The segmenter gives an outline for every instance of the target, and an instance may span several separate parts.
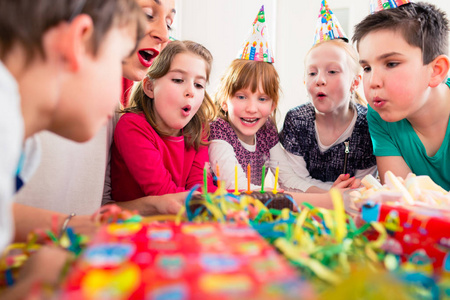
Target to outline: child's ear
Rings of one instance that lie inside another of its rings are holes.
[[[92,48],[91,41],[94,30],[93,22],[90,16],[82,14],[74,18],[70,23],[62,25],[65,26],[64,33],[59,42],[59,48],[68,67],[70,71],[77,71],[82,63],[84,58],[87,54],[91,55]]]
[[[352,87],[351,85],[351,90],[352,92],[357,90],[358,87],[361,82],[362,78],[363,77],[359,74],[357,75],[353,78]]]
[[[228,110],[227,101],[224,101],[221,106],[223,111],[227,112]]]
[[[448,57],[445,55],[439,55],[438,57],[433,60],[430,64],[431,68],[432,68],[432,72],[429,84],[430,87],[435,87],[442,83],[446,78],[449,71],[450,66],[450,62]]]
[[[143,80],[142,84],[143,86],[143,90],[146,95],[150,98],[153,99],[154,97],[154,92],[153,81],[151,80],[146,76]]]

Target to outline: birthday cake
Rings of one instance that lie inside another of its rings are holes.
[[[281,210],[285,208],[292,210],[294,209],[294,201],[291,195],[286,193],[276,192],[277,193],[267,191],[263,192],[258,192],[254,191],[249,193],[243,192],[238,195],[235,195],[230,193],[223,195],[226,197],[231,197],[235,198],[240,199],[244,197],[250,197],[254,199],[258,200],[268,208],[272,208],[274,209]],[[205,201],[205,194],[195,194],[192,199],[197,204],[190,205],[191,212],[197,209],[201,207],[201,203]],[[211,197],[215,197],[214,195],[210,195]]]
[[[267,191],[263,193],[259,192],[252,192],[252,193],[248,195],[260,201],[269,208],[279,209],[280,210],[286,208],[293,210],[294,206],[294,203],[292,199],[292,196],[288,194],[278,192],[274,194],[273,192],[267,192]]]

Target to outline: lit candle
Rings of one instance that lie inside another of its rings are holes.
[[[216,170],[217,184],[219,190],[221,188],[220,179],[219,166],[217,162],[216,163]]]
[[[235,167],[235,190],[233,194],[235,195],[239,195],[240,194],[238,190],[238,166],[236,162]]]
[[[205,163],[204,168],[203,175],[204,185],[203,192],[205,196],[207,193],[207,169],[208,163]]]
[[[274,185],[273,194],[277,194],[277,186],[278,180],[279,170],[279,166],[276,167],[275,177],[275,181]]]
[[[250,189],[251,183],[251,167],[249,163],[247,166],[247,176],[248,188],[246,192],[247,194],[251,194],[251,187]]]
[[[265,175],[266,167],[264,163],[262,169],[261,184],[261,193],[264,193],[264,187]]]

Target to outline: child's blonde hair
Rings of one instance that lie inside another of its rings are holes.
[[[271,117],[274,124],[276,124],[275,118],[277,105],[279,100],[279,76],[275,68],[272,64],[265,62],[244,60],[240,59],[235,59],[230,65],[222,78],[218,89],[215,95],[215,101],[219,116],[228,122],[227,112],[224,111],[222,107],[225,102],[236,94],[240,89],[250,88],[253,93],[257,91],[260,81],[263,90],[272,100],[275,108]]]
[[[206,80],[208,83],[213,58],[210,52],[203,45],[190,41],[171,41],[161,52],[155,60],[148,71],[147,76],[150,80],[155,80],[164,76],[169,72],[173,59],[177,54],[186,53],[192,53],[202,58],[206,64]],[[209,124],[216,116],[216,110],[213,102],[205,90],[205,96],[199,109],[182,131],[187,147],[194,147],[197,151],[201,145],[207,145],[206,141],[209,136],[210,129]],[[147,120],[157,133],[162,136],[168,136],[168,134],[159,129],[155,121],[154,101],[144,93],[143,84],[143,80],[133,86],[130,97],[130,107],[122,110],[121,112],[128,112],[139,113],[143,112]]]
[[[352,45],[345,41],[341,39],[332,39],[315,44],[308,52],[305,57],[305,66],[306,64],[306,60],[313,49],[315,49],[323,45],[330,44],[337,46],[345,50],[348,56],[348,60],[350,64],[350,69],[354,72],[354,76],[362,74],[362,68],[359,63],[359,58],[358,54],[356,50]],[[367,102],[364,97],[363,97],[355,90],[354,94],[351,100],[362,105],[367,106]],[[349,104],[352,105],[352,103]]]

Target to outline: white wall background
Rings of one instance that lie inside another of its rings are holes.
[[[270,39],[275,59],[275,66],[280,76],[282,92],[277,119],[280,129],[285,115],[289,109],[307,101],[306,90],[303,83],[304,63],[304,58],[307,52],[312,45],[316,21],[319,13],[321,0],[176,0],[177,18],[174,24],[173,36],[178,39],[190,39],[203,44],[211,51],[214,57],[214,62],[208,92],[212,95],[215,91],[221,76],[227,67],[235,57],[241,45],[246,38],[251,28],[251,25],[259,10],[260,6],[264,4]],[[354,25],[363,19],[369,12],[369,0],[328,0],[329,7],[337,16],[347,35],[351,38]],[[450,0],[426,0],[442,9],[450,16]]]

